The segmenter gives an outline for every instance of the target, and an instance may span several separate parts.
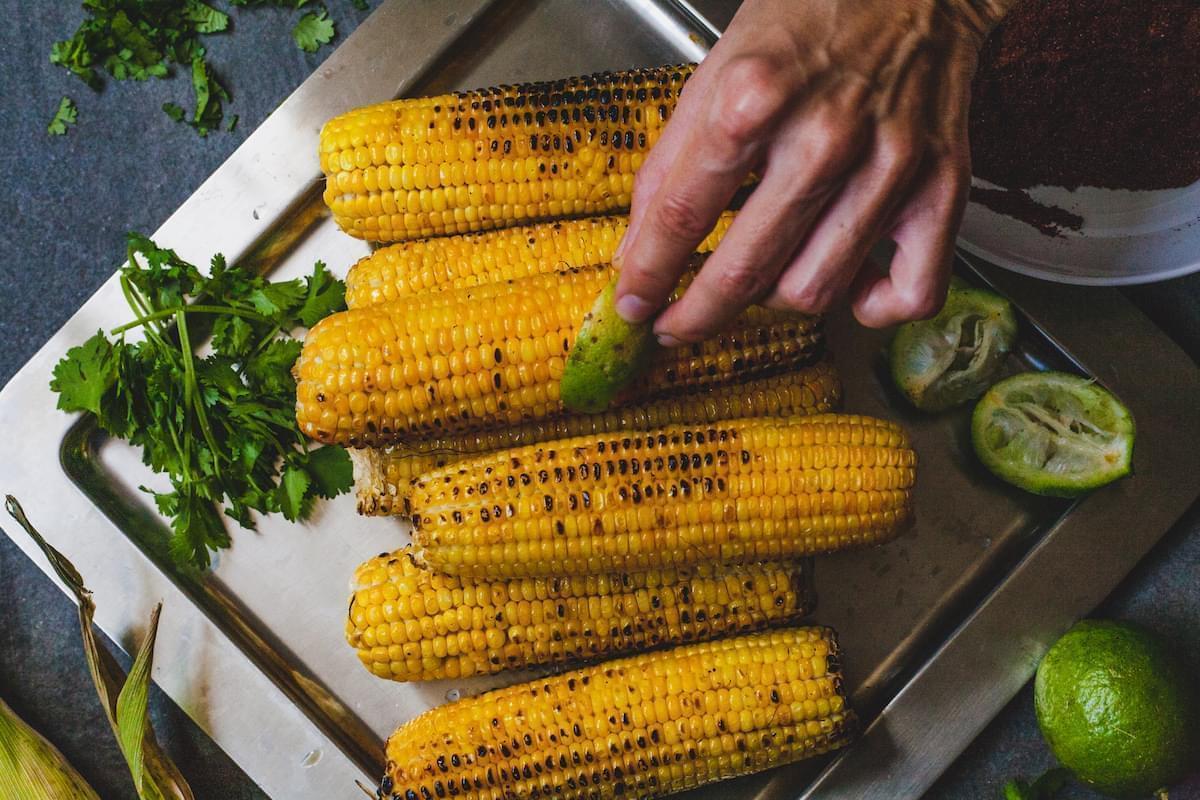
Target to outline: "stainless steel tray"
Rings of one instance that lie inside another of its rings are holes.
[[[1078,370],[1102,380],[1131,406],[1140,426],[1135,476],[1075,504],[1030,497],[994,481],[974,462],[965,433],[966,413],[918,416],[892,395],[879,356],[885,335],[860,329],[842,317],[831,320],[830,338],[846,381],[847,409],[898,418],[912,431],[921,460],[915,530],[885,548],[819,560],[820,620],[840,630],[855,702],[870,726],[861,742],[835,759],[777,771],[694,794],[700,798],[904,798],[918,796],[1028,678],[1049,641],[1103,598],[1200,492],[1200,375],[1185,355],[1113,290],[1055,287],[963,261],[962,271],[1007,293],[1025,314],[1021,347],[1011,367],[1049,366]],[[154,602],[165,601],[154,679],[271,795],[278,797],[349,797],[355,778],[372,783],[380,772],[381,741],[397,723],[445,699],[450,691],[475,692],[498,680],[396,685],[370,677],[341,638],[349,576],[357,562],[404,541],[397,521],[356,518],[349,496],[325,505],[306,527],[264,518],[257,533],[237,531],[233,549],[220,555],[211,574],[197,580],[175,573],[154,544],[163,527],[138,485],[160,485],[130,448],[99,435],[90,420],[57,413],[47,385],[52,366],[67,348],[128,318],[116,281],[109,280],[0,393],[0,490],[16,494],[51,541],[78,565],[97,597],[99,625],[126,648],[139,638]],[[397,96],[619,68],[699,59],[730,13],[729,3],[689,4],[667,0],[536,0],[387,0],[156,233],[156,240],[197,261],[217,250],[286,276],[306,271],[317,257],[342,271],[367,249],[336,230],[320,204],[315,140],[323,120],[353,106]],[[8,522],[19,545],[46,569],[30,542]]]

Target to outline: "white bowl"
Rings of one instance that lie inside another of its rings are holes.
[[[1094,285],[1127,285],[1160,281],[1200,271],[1200,181],[1184,188],[1153,191],[1108,190],[1085,187],[1071,192],[1058,187],[1036,187],[1027,191],[1036,202],[1059,207],[1083,217],[1084,223],[1080,231],[1064,230],[1057,236],[1048,236],[1027,223],[994,212],[979,203],[969,202],[957,243],[970,253],[992,263],[1026,275],[1064,283]],[[977,186],[990,186],[977,180]]]

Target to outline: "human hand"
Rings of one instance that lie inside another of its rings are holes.
[[[847,295],[858,320],[873,328],[935,314],[945,297],[955,234],[963,211],[970,174],[966,127],[970,87],[978,48],[1010,0],[747,0],[726,32],[687,83],[671,119],[636,177],[629,228],[614,261],[621,270],[616,292],[618,314],[633,323],[656,315],[675,287],[690,255],[752,171],[761,179],[723,239],[682,297],[661,313],[653,328],[664,346],[705,339],[753,302],[808,313],[822,312]],[[886,275],[866,262],[870,248],[884,236],[894,239],[898,249]]]

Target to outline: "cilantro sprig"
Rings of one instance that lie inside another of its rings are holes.
[[[295,421],[295,383],[291,370],[302,345],[287,334],[298,327],[309,327],[331,312],[344,308],[344,286],[319,261],[308,278],[275,283],[214,255],[208,275],[140,234],[128,235],[128,264],[120,271],[120,286],[136,318],[106,334],[103,330],[70,351],[54,368],[51,386],[63,411],[93,413],[104,430],[142,449],[143,460],[152,470],[169,475],[172,491],[151,493],[160,512],[171,519],[170,553],[180,565],[202,569],[210,565],[210,553],[231,545],[221,511],[245,528],[254,529],[252,511],[283,514],[289,521],[306,517],[317,498],[330,498],[351,488],[352,472],[348,455],[338,447],[309,448]],[[211,353],[202,357],[193,350],[207,331],[211,331]],[[126,332],[141,330],[142,340],[126,341]]]

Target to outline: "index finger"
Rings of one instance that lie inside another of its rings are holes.
[[[705,104],[702,113],[685,115],[688,128],[683,137],[673,137],[669,144],[678,147],[656,193],[651,197],[640,224],[632,231],[633,239],[622,246],[617,265],[620,271],[616,292],[616,311],[629,322],[642,322],[654,315],[669,297],[696,246],[704,239],[756,162],[766,135],[787,103],[786,91],[765,58],[741,58],[724,66],[709,97],[685,96],[680,101]]]

